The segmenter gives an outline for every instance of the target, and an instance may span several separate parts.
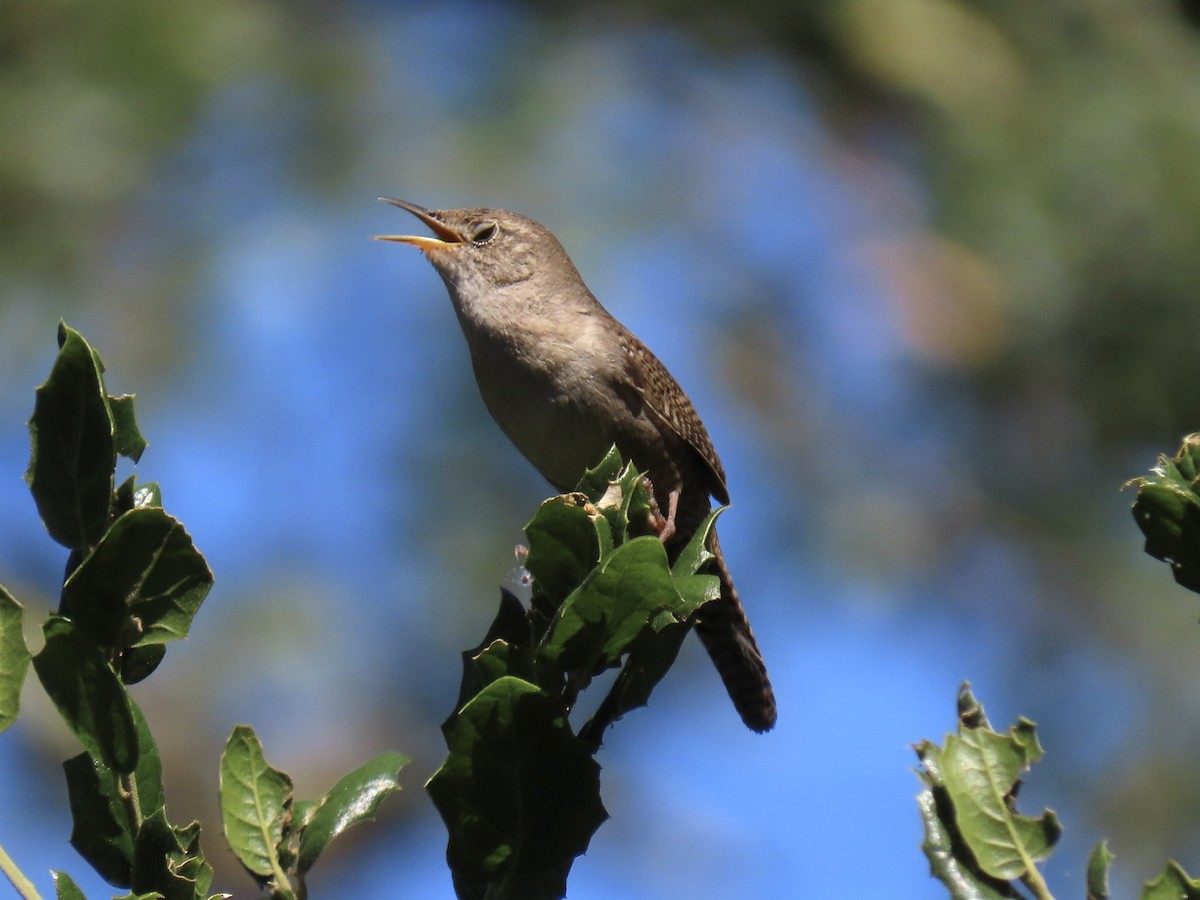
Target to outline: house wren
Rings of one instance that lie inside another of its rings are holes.
[[[545,227],[521,215],[497,209],[428,210],[405,201],[380,198],[415,215],[432,230],[433,236],[379,236],[418,247],[442,276],[466,339],[480,393],[491,415],[514,444],[558,491],[569,491],[614,443],[625,459],[647,473],[659,508],[670,511],[662,535],[670,559],[678,556],[710,509],[710,496],[728,504],[725,473],[706,430],[689,399],[656,356],[595,299],[557,239]],[[711,568],[720,577],[720,597],[700,608],[696,628],[746,726],[759,733],[771,729],[776,721],[775,700],[762,657],[730,577],[714,530],[710,536]]]

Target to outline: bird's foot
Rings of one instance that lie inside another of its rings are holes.
[[[651,527],[658,533],[659,541],[665,544],[676,532],[675,522],[680,493],[680,488],[673,489],[668,496],[668,509],[666,517],[663,516],[655,495],[652,483],[648,476],[643,476],[649,497],[649,513]]]

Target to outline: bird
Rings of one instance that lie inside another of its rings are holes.
[[[708,433],[690,399],[660,360],[595,298],[557,238],[544,225],[522,215],[497,208],[430,209],[402,200],[381,196],[380,200],[412,213],[433,235],[375,235],[379,239],[418,247],[443,280],[466,341],[480,396],[495,422],[530,463],[560,492],[572,491],[587,468],[596,464],[614,443],[624,459],[646,473],[657,508],[667,511],[660,535],[670,560],[675,560],[710,511],[712,497],[724,505],[730,503],[725,472]],[[776,702],[765,664],[713,530],[709,535],[710,570],[719,577],[720,595],[699,609],[695,628],[746,727],[762,734],[775,726]]]

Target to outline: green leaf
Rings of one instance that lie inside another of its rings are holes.
[[[155,671],[165,656],[166,646],[158,643],[128,648],[122,652],[120,660],[120,678],[127,686],[135,684],[143,680]]]
[[[136,838],[132,889],[137,893],[160,892],[166,900],[192,900],[206,896],[213,874],[211,866],[204,858],[199,847],[200,825],[195,822],[183,827],[172,827],[166,819],[165,810],[161,809],[144,820]]]
[[[599,502],[608,490],[611,484],[619,481],[625,465],[623,458],[614,444],[608,451],[605,456],[595,467],[587,470],[577,486],[577,490],[587,495],[593,503]]]
[[[689,625],[675,621],[655,632],[640,649],[630,654],[606,696],[591,717],[580,730],[580,738],[598,748],[607,727],[630,711],[647,705],[653,689],[671,668],[690,629]]]
[[[21,690],[30,665],[31,656],[23,636],[23,606],[0,584],[0,732],[5,730],[18,718]]]
[[[87,548],[97,542],[108,523],[116,458],[113,417],[102,380],[103,365],[81,334],[60,323],[58,337],[60,350],[47,381],[36,391],[35,408],[29,423],[32,447],[30,463],[25,476],[44,524],[53,539],[69,548]]]
[[[924,768],[922,778],[933,789],[942,823],[952,823],[953,833],[962,845],[955,844],[955,858],[968,869],[1002,881],[1028,877],[1040,883],[1041,877],[1034,864],[1048,856],[1062,831],[1054,812],[1047,810],[1037,820],[1018,814],[1014,808],[1019,774],[1043,756],[1033,723],[1023,718],[1003,736],[993,731],[968,686],[964,685],[959,694],[959,727],[956,734],[947,735],[942,749],[925,740],[916,750]]]
[[[665,549],[655,537],[640,537],[620,546],[597,566],[574,593],[564,602],[539,648],[538,659],[564,671],[583,671],[589,674],[616,663],[622,654],[677,619],[673,613],[683,607],[684,603],[671,577]]]
[[[678,576],[693,575],[699,571],[703,565],[714,557],[708,547],[708,538],[716,520],[728,507],[720,507],[709,512],[707,516],[703,519],[688,543],[672,565],[672,573]]]
[[[67,873],[52,869],[52,879],[54,883],[56,895],[56,900],[87,900],[84,894]]]
[[[373,820],[379,805],[388,794],[399,789],[399,771],[408,762],[408,758],[398,753],[384,753],[343,777],[324,797],[301,833],[298,869],[300,873],[306,872],[330,843],[347,829],[360,822]]]
[[[1087,867],[1087,900],[1110,900],[1108,871],[1115,856],[1108,850],[1107,842],[1103,840],[1096,844],[1089,856]]]
[[[192,620],[212,585],[213,575],[181,523],[157,507],[136,508],[121,515],[68,579],[62,591],[67,610],[77,625],[99,644],[110,647],[164,643],[186,637]]]
[[[111,884],[118,887],[127,887],[131,884],[134,832],[121,799],[119,783],[112,770],[85,751],[63,762],[73,823],[70,843],[98,874]]]
[[[131,475],[116,488],[112,510],[113,518],[136,508],[153,507],[162,507],[161,492],[158,484],[154,482],[138,484],[136,475]]]
[[[96,871],[114,886],[129,886],[131,882],[136,824],[129,819],[129,810],[122,796],[123,788],[117,775],[100,760],[85,752],[64,762],[73,826],[71,844]],[[164,808],[161,761],[146,720],[137,705],[130,701],[138,736],[138,766],[134,774],[140,818],[145,819]]]
[[[1170,459],[1160,456],[1158,465],[1149,476],[1132,480],[1125,487],[1136,486],[1138,490],[1132,509],[1135,520],[1145,536],[1145,553],[1169,563],[1176,581],[1182,586],[1200,593],[1200,486],[1197,479],[1197,467],[1200,463],[1200,433],[1187,436],[1175,457]]]
[[[1193,880],[1179,864],[1170,860],[1163,872],[1156,878],[1145,883],[1140,900],[1200,900],[1200,881]]]
[[[569,494],[551,498],[542,503],[524,530],[529,547],[526,567],[533,576],[536,585],[556,608],[578,586],[600,558],[600,546],[596,520],[604,521],[597,513],[580,502],[581,494]]]
[[[959,827],[984,871],[997,878],[1012,879],[1025,875],[1031,863],[1046,858],[1061,834],[1061,827],[1050,809],[1036,819],[1017,814],[1009,806],[1019,773],[1042,755],[1031,722],[1023,719],[1005,737],[986,729],[965,729],[947,736],[940,760],[945,784],[954,806]]]
[[[131,773],[138,763],[137,732],[129,699],[124,687],[107,663],[103,651],[76,629],[70,621],[53,615],[44,626],[45,646],[33,659],[33,665],[44,688],[71,729],[89,752],[119,773]]]
[[[561,880],[572,859],[585,851],[593,833],[607,816],[599,797],[599,769],[587,745],[570,732],[560,703],[541,692],[536,686],[509,675],[490,684],[465,706],[451,727],[449,756],[426,786],[449,831],[447,858],[458,885],[484,885],[506,878],[509,884]],[[524,894],[514,891],[507,896],[545,896],[541,894]]]
[[[147,444],[138,427],[134,407],[135,395],[108,396],[108,398],[114,424],[114,445],[118,454],[138,462]]]
[[[507,675],[512,675],[533,683],[538,683],[535,673],[535,664],[529,648],[514,647],[500,640],[496,640],[470,660],[477,674],[475,693],[464,699],[464,704],[487,685]]]
[[[526,677],[533,669],[530,622],[524,606],[511,592],[502,589],[500,607],[483,640],[479,645],[460,653],[463,669],[458,699],[453,712],[442,726],[443,735],[459,710],[489,682],[494,679],[497,663],[494,657],[502,654],[506,656],[504,664],[508,674],[517,674]],[[504,647],[488,658],[480,659],[482,653],[497,645]]]
[[[252,728],[240,724],[233,729],[221,759],[219,788],[222,816],[226,838],[232,850],[248,871],[260,879],[267,879],[279,869],[279,850],[286,822],[291,813],[293,798],[293,785],[287,774],[273,768],[266,762],[262,747]]]
[[[980,870],[970,850],[964,846],[955,822],[953,808],[946,793],[937,764],[937,747],[927,741],[915,748],[926,769],[919,774],[928,787],[918,795],[917,800],[925,832],[922,848],[930,864],[931,875],[943,883],[953,900],[997,900],[1019,896],[1007,882],[992,878]]]

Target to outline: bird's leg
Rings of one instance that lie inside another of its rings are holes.
[[[664,519],[656,498],[652,483],[648,475],[643,477],[649,496],[649,513],[651,526],[658,534],[660,542],[665,544],[676,532],[675,522],[681,489],[677,487],[668,494],[668,510],[667,515]]]

